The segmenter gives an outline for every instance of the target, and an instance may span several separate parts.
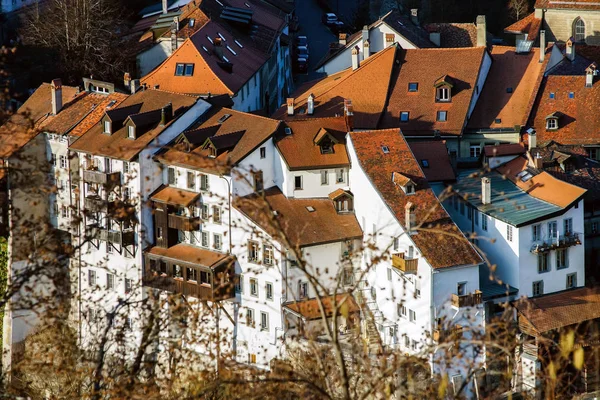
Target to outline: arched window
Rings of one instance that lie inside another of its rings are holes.
[[[573,36],[576,42],[581,42],[585,41],[585,23],[581,18],[577,18],[574,23],[573,28]]]

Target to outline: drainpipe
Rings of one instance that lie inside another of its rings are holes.
[[[231,188],[231,184],[229,180],[223,175],[218,175],[221,179],[225,180],[228,186],[228,217],[229,239],[229,249],[227,253],[231,255],[232,247],[232,242],[231,215],[231,195],[232,197]]]

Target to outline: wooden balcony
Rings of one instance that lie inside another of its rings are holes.
[[[458,308],[467,307],[471,307],[476,306],[482,303],[482,291],[477,290],[473,293],[460,296],[456,294],[452,294],[452,297],[451,301],[453,306]]]
[[[462,338],[463,328],[462,326],[457,324],[453,326],[448,329],[437,329],[433,330],[432,335],[433,340],[438,343],[445,341],[449,339],[457,339]]]
[[[392,263],[393,267],[398,269],[406,274],[416,274],[418,267],[418,258],[405,258],[405,253],[398,253],[392,255]]]
[[[576,232],[572,232],[565,235],[549,237],[542,238],[541,240],[534,242],[531,248],[531,252],[535,254],[535,253],[546,252],[557,249],[570,247],[582,244],[581,239],[583,234]]]
[[[168,228],[170,228],[185,231],[195,231],[199,229],[200,225],[200,217],[191,217],[170,213],[168,216]]]
[[[142,285],[162,290],[172,293],[176,293],[200,299],[201,300],[214,301],[212,285],[195,283],[190,281],[186,281],[181,278],[177,278],[166,276],[153,275],[146,270]]]
[[[134,245],[135,239],[133,230],[108,230],[104,228],[99,227],[96,225],[90,225],[86,227],[86,235],[91,239],[96,239],[102,241],[108,242],[122,246]]]
[[[111,187],[120,184],[121,177],[119,172],[106,173],[98,171],[90,170],[83,170],[83,180],[86,182],[99,184]]]

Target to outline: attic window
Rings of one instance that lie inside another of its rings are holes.
[[[224,122],[230,117],[231,117],[231,114],[224,114],[223,116],[219,118],[218,123],[220,124]]]
[[[397,172],[392,172],[392,180],[395,185],[399,187],[403,190],[405,194],[415,194],[415,183],[409,178],[401,173]]]
[[[513,93],[513,89],[512,87],[508,87],[506,90],[506,93]]]
[[[133,139],[135,139],[135,127],[130,125],[129,127],[128,125],[128,138]]]
[[[494,123],[499,124],[502,122],[501,118],[496,118],[494,121]]]
[[[194,18],[190,18],[189,23],[189,27],[194,27],[195,23],[195,19]]]
[[[405,111],[400,113],[400,122],[408,122],[409,120],[409,112],[408,112]]]
[[[422,161],[421,159],[421,166],[424,168],[429,168],[429,163],[427,159],[423,159]]]
[[[193,76],[194,64],[188,63],[190,64],[177,63],[176,66],[175,76]]]
[[[327,140],[323,140],[320,144],[320,150],[322,154],[332,154],[334,153],[334,149],[333,144],[331,141],[326,139]]]
[[[436,120],[439,122],[446,122],[447,120],[447,111],[437,111],[437,115]]]
[[[291,128],[287,127],[286,128],[285,126],[284,131],[286,135],[291,135],[292,133],[292,132]]]
[[[436,91],[436,100],[439,102],[449,102],[451,98],[450,91],[450,87],[446,86],[441,86],[443,87],[438,87]]]
[[[555,94],[556,93],[552,92],[549,94],[549,98],[551,99],[555,99]]]
[[[410,82],[408,85],[408,91],[411,92],[418,92],[418,83],[414,82]]]
[[[109,121],[104,121],[104,133],[110,134],[111,132],[111,122]]]
[[[382,146],[382,150],[384,154],[388,154],[389,153],[389,149],[388,146]]]
[[[306,206],[307,211],[309,212],[313,212],[315,211],[314,207],[310,206]]]
[[[569,94],[569,98],[572,99],[576,96],[575,95],[574,92],[570,92]]]
[[[546,121],[546,129],[549,130],[554,130],[558,129],[558,119],[556,118],[548,118]]]

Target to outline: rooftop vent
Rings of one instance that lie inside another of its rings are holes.
[[[287,127],[285,127],[284,131],[286,135],[291,135],[292,133],[292,132],[291,128]]]
[[[309,212],[313,212],[315,211],[314,207],[310,206],[306,206],[307,211]]]
[[[533,178],[533,176],[529,171],[525,170],[520,172],[515,176],[518,178],[523,182],[526,182]]]
[[[220,16],[222,19],[237,23],[246,25],[250,25],[252,21],[253,11],[241,8],[225,6],[222,11]]]
[[[382,146],[382,150],[384,154],[388,154],[389,152],[389,148],[386,146]]]
[[[230,117],[231,117],[231,114],[224,114],[220,119],[219,117],[218,123],[220,124],[224,122]]]

